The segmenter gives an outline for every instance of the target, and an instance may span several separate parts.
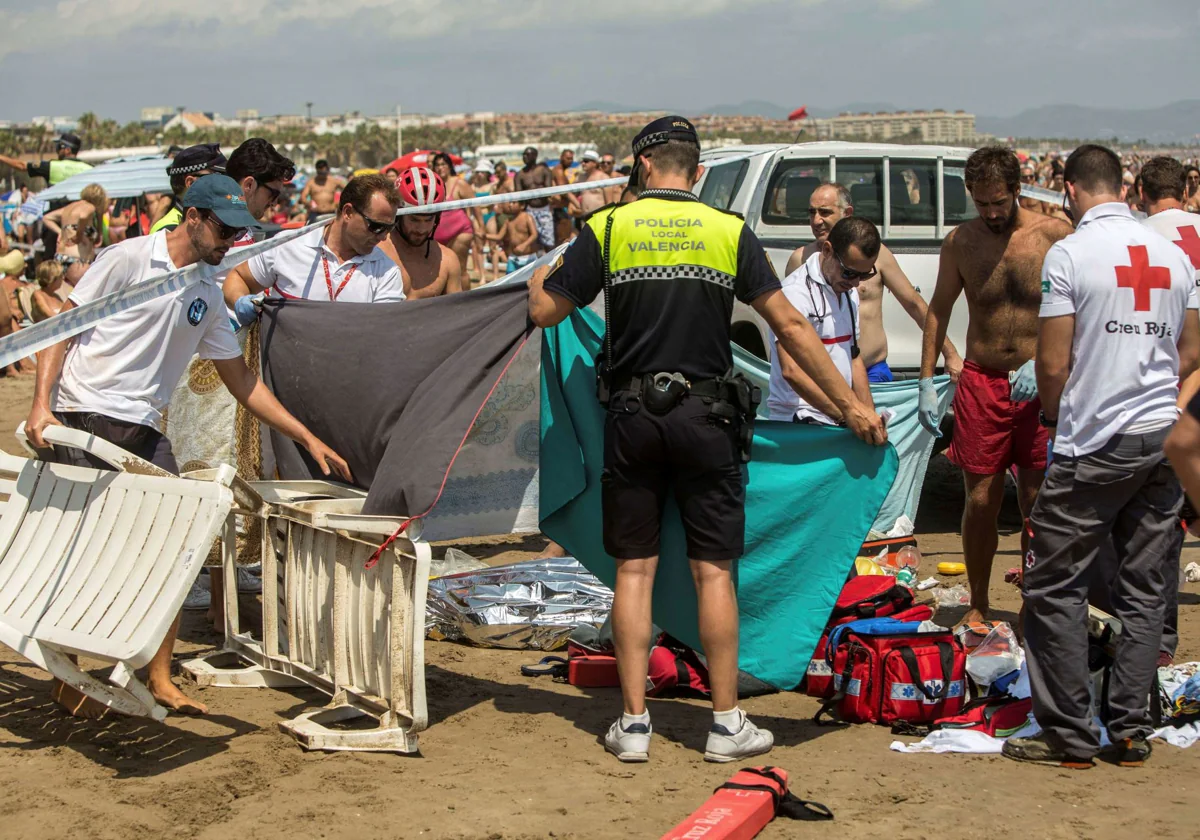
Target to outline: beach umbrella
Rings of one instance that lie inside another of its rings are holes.
[[[381,167],[380,171],[394,170],[398,172],[416,166],[427,166],[438,150],[416,150],[397,158]],[[452,163],[456,166],[463,164],[463,160],[460,156],[448,153]]]

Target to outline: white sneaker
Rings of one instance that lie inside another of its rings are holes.
[[[704,758],[708,762],[726,763],[764,754],[770,751],[773,745],[773,736],[771,732],[756,726],[747,718],[744,712],[740,712],[741,726],[735,733],[724,726],[714,723],[708,736]]]
[[[203,571],[193,583],[183,605],[184,609],[191,610],[208,609],[211,604],[211,593],[209,587],[209,576]]]
[[[622,728],[623,716],[620,716],[609,729],[604,741],[606,750],[623,762],[648,762],[648,750],[653,728],[649,723],[633,723],[626,728]]]
[[[237,588],[240,593],[261,593],[263,586],[261,577],[253,573],[249,567],[238,566],[236,569],[237,575]]]

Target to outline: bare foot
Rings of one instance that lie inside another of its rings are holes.
[[[987,610],[971,607],[967,611],[959,622],[955,626],[955,628],[973,623],[983,622],[987,621]]]
[[[566,556],[566,552],[564,548],[555,541],[551,540],[543,551],[534,558],[535,560],[560,558]]]
[[[51,698],[73,716],[90,720],[98,720],[104,717],[109,711],[109,707],[58,679],[54,679],[51,694]]]
[[[169,680],[162,685],[151,683],[147,686],[157,702],[169,710],[184,715],[196,716],[205,715],[209,711],[205,705],[186,696]]]

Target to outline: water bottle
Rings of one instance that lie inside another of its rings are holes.
[[[906,546],[901,547],[897,554],[897,565],[902,569],[906,568],[912,570],[915,575],[919,568],[921,560],[921,555],[919,549],[914,546]]]

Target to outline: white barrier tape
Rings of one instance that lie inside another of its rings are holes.
[[[78,307],[17,332],[0,340],[0,367],[7,366],[87,330],[100,321],[131,308],[181,290],[223,271],[228,271],[248,259],[326,225],[325,221],[277,236],[259,243],[231,250],[219,265],[196,264],[137,284]]]
[[[1032,185],[1022,185],[1020,189],[1020,195],[1026,198],[1035,199],[1061,207],[1066,197],[1064,193],[1061,193],[1041,187]]]
[[[230,270],[251,258],[293,240],[329,223],[327,219],[294,231],[279,234],[265,241],[230,251],[219,266],[195,265],[145,281],[64,313],[0,339],[0,369],[85,331],[106,318],[163,296],[177,292],[215,274]],[[425,214],[527,200],[624,184],[629,179],[621,177],[606,180],[484,196],[421,207],[407,207],[399,209],[397,216]],[[759,152],[719,159],[705,164],[709,167],[740,161],[764,153]],[[527,268],[543,264],[561,251],[556,249]]]
[[[396,217],[412,215],[429,215],[433,213],[492,206],[496,204],[541,199],[576,192],[581,192],[627,184],[628,178],[624,176],[604,180],[555,186],[517,192],[493,194],[423,206],[406,206],[397,210]],[[710,168],[742,161],[768,152],[754,152],[704,162],[705,168]]]
[[[516,271],[501,278],[488,285],[501,285],[526,284],[538,267],[552,264],[570,246],[571,240],[556,247],[541,257]]]

